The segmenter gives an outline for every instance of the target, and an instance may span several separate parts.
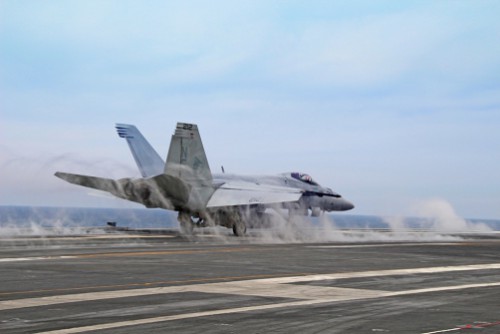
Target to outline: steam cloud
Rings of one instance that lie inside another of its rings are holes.
[[[68,235],[82,235],[104,233],[103,229],[99,228],[91,228],[87,226],[82,226],[81,222],[74,222],[64,209],[60,209],[54,214],[48,214],[44,212],[44,208],[26,208],[26,212],[21,215],[15,213],[16,210],[21,210],[14,207],[10,215],[7,209],[3,214],[0,220],[0,238],[16,237],[21,236],[31,236],[42,237]]]
[[[366,224],[361,217],[357,219],[356,228],[347,228],[343,225],[336,223],[334,217],[329,215],[323,215],[317,218],[303,217],[296,217],[288,218],[287,214],[272,213],[269,227],[263,228],[249,229],[248,237],[242,239],[234,237],[231,230],[219,226],[200,229],[195,229],[195,234],[191,239],[207,238],[224,243],[306,243],[329,242],[394,242],[411,241],[415,242],[438,241],[458,241],[463,240],[462,234],[471,233],[487,233],[493,230],[485,223],[473,223],[462,218],[457,214],[450,203],[442,199],[432,199],[415,203],[412,212],[414,218],[396,217],[383,217],[378,220],[387,227],[383,229],[373,227],[373,217],[366,217]],[[74,222],[65,210],[61,209],[49,217],[35,208],[31,208],[30,214],[21,220],[17,217],[2,217],[0,224],[0,238],[23,236],[37,236],[76,235],[104,233],[104,229],[87,226],[95,226],[95,219],[87,216]],[[141,217],[135,217],[135,221],[140,221]]]
[[[314,221],[308,217],[293,217],[289,219],[283,215],[274,215],[272,221],[272,227],[268,229],[259,229],[251,231],[252,241],[266,243],[304,243],[327,242],[401,242],[405,241],[420,242],[443,241],[463,241],[463,234],[472,233],[478,234],[492,232],[491,228],[483,223],[472,223],[460,217],[455,211],[450,203],[443,199],[428,199],[415,204],[412,211],[413,218],[397,217],[381,217],[381,221],[389,228],[381,229],[368,227],[372,218],[368,217],[364,228],[343,229],[338,226],[332,216],[324,215]],[[218,237],[222,238],[222,233],[218,233]]]
[[[455,211],[450,203],[443,199],[436,198],[428,200],[422,201],[415,206],[414,211],[418,216],[429,217],[433,220],[429,228],[437,232],[455,232],[459,233],[474,232],[491,232],[492,230],[490,227],[483,223],[471,223],[460,217]]]

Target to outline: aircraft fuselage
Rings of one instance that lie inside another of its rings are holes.
[[[179,221],[187,232],[195,225],[220,225],[232,228],[236,235],[244,235],[246,228],[245,222],[259,220],[267,208],[288,210],[290,215],[306,215],[317,216],[324,212],[350,210],[355,206],[330,189],[320,185],[307,174],[294,172],[270,176],[248,176],[225,174],[211,174],[197,125],[186,123],[178,123],[172,137],[166,161],[160,157],[135,126],[120,123],[116,126],[119,136],[126,139],[143,178],[136,179],[126,178],[116,180],[93,176],[56,172],[56,176],[71,183],[108,192],[120,198],[143,204],[149,208],[162,208],[179,212]]]

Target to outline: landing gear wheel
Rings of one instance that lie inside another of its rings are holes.
[[[241,220],[237,220],[233,225],[233,231],[234,235],[240,237],[245,235],[246,231],[246,227],[245,223]]]
[[[193,234],[194,224],[191,222],[181,222],[180,225],[181,234],[186,236],[190,236]]]
[[[178,222],[179,220],[181,234],[187,236],[191,236],[193,233],[194,225],[189,214],[183,213],[179,213],[178,218]]]

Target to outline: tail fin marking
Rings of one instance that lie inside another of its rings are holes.
[[[177,123],[176,129],[171,141],[166,163],[165,168],[165,174],[171,175],[179,178],[189,183],[211,185],[212,181],[212,176],[197,125],[185,123]]]

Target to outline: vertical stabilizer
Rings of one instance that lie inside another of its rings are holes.
[[[159,175],[163,173],[166,164],[154,149],[135,126],[127,124],[116,124],[116,128],[119,136],[126,139],[133,156],[140,171],[143,177],[147,178]]]
[[[191,184],[198,184],[211,185],[212,181],[212,176],[198,129],[197,125],[185,123],[177,123],[176,129],[171,141],[166,163],[165,168],[165,174],[177,177]]]

